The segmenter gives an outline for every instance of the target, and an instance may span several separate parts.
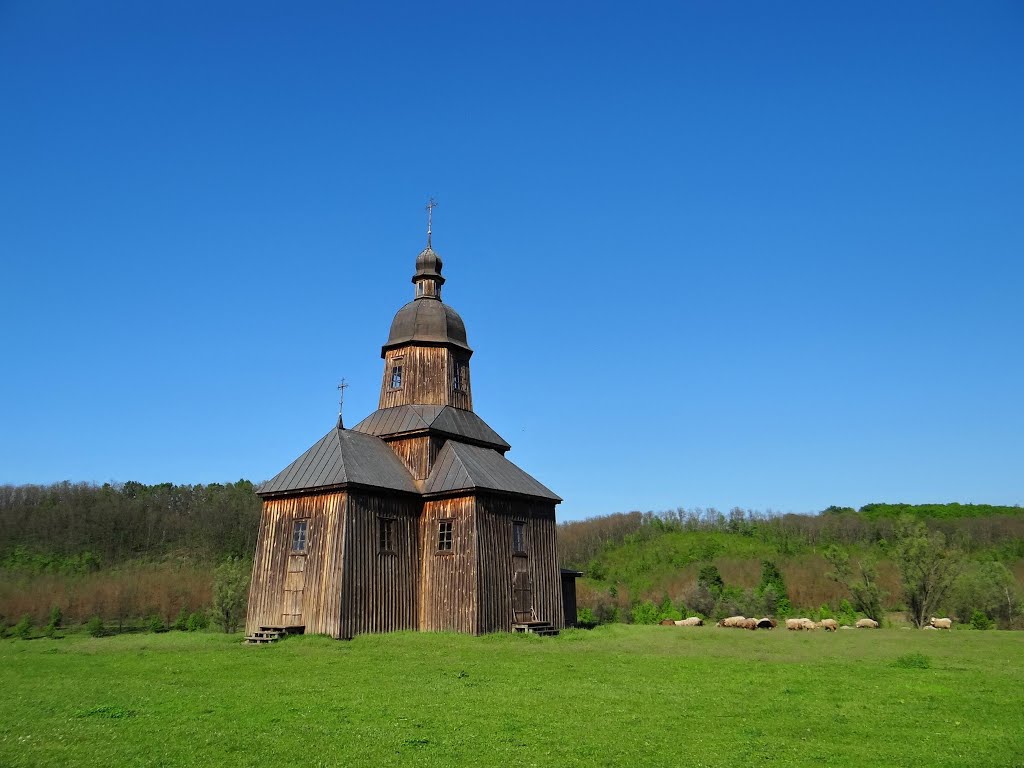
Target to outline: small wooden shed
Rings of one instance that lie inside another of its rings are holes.
[[[568,592],[557,560],[555,507],[562,499],[505,457],[510,446],[473,411],[469,360],[472,355],[461,316],[441,301],[442,260],[429,243],[416,259],[414,300],[398,310],[381,353],[384,365],[378,409],[349,430],[339,421],[317,443],[257,490],[264,503],[251,587],[246,628],[250,637],[289,630],[348,638],[361,633],[411,629],[480,633],[516,630],[547,632],[565,626]]]

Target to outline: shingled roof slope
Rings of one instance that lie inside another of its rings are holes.
[[[474,412],[445,405],[412,405],[408,404],[378,410],[357,424],[353,430],[381,437],[427,429],[431,429],[451,436],[465,438],[507,451],[511,446]]]
[[[255,491],[261,496],[334,487],[351,484],[412,493],[418,492],[412,477],[397,455],[380,438],[351,430],[335,428],[272,479],[261,484]]]
[[[449,440],[438,454],[434,467],[424,484],[423,494],[443,493],[452,491],[481,489],[543,498],[560,502],[561,498],[534,478],[493,449],[481,447]]]

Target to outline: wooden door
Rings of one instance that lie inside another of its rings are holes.
[[[282,613],[282,627],[297,627],[304,626],[303,617],[304,576],[306,557],[302,555],[291,555],[288,559],[288,570],[285,577]]]
[[[532,582],[528,568],[527,557],[513,557],[513,581],[512,586],[514,623],[527,622],[533,620]]]

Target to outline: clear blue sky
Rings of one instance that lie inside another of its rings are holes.
[[[375,3],[46,2],[0,0],[0,328],[0,482],[127,481],[190,483],[269,478],[322,436],[335,420],[337,379],[348,378],[347,421],[353,423],[375,409],[381,373],[380,349],[395,311],[412,297],[413,260],[424,243],[424,202],[437,196],[434,244],[445,259],[445,298],[468,323],[476,410],[514,446],[508,456],[563,496],[563,520],[616,511],[714,505],[801,512],[874,501],[1024,503],[1024,6],[1018,3],[511,3]]]

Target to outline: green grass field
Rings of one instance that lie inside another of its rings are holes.
[[[0,642],[0,766],[375,766],[408,765],[449,766],[719,766],[768,762],[781,765],[1024,766],[1024,633],[996,632],[847,631],[830,634],[615,625],[546,639],[507,635],[481,637],[404,633],[339,642],[317,637],[296,637],[266,648],[243,646],[239,636],[182,633]]]

